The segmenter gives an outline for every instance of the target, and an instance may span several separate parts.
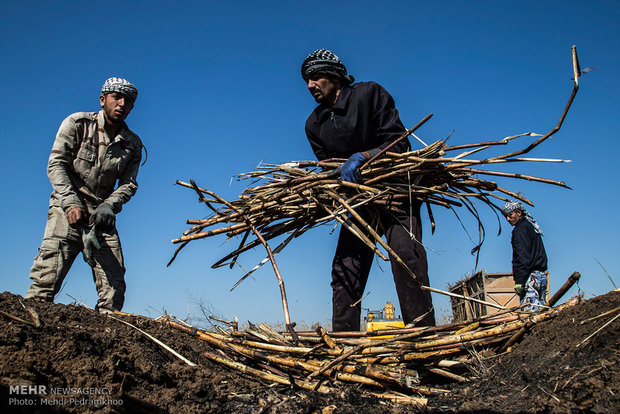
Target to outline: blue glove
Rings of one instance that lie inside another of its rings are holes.
[[[101,203],[95,210],[91,218],[91,222],[98,228],[105,231],[110,230],[115,226],[115,215],[112,210],[111,206],[105,203]]]
[[[358,183],[362,181],[360,173],[359,168],[366,160],[366,157],[362,153],[358,152],[349,157],[349,159],[342,165],[341,172],[341,176],[342,180],[354,183]]]

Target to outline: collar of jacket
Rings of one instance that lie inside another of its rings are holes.
[[[336,112],[340,113],[345,111],[348,105],[350,98],[352,89],[351,86],[343,86],[340,92],[333,107],[330,107],[324,104],[319,105],[321,108],[319,117],[322,122],[325,118],[330,116],[332,112]]]
[[[114,140],[112,142],[116,141],[118,137],[126,143],[130,144],[130,137],[129,130],[125,122],[123,121],[121,126],[115,137],[110,137]],[[97,115],[97,121],[98,127],[105,125],[105,119],[103,110],[100,110]]]
[[[340,91],[340,92],[334,105],[332,108],[334,110],[345,110],[348,104],[351,94],[352,88],[349,86],[344,86]]]

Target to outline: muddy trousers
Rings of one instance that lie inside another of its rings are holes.
[[[360,300],[363,295],[375,253],[357,237],[345,228],[341,228],[337,247],[332,267],[332,289],[333,299],[332,330],[337,331],[360,331],[361,304]],[[425,248],[421,245],[422,233],[418,208],[412,216],[405,214],[398,216],[384,212],[360,212],[363,218],[381,234],[385,236],[388,245],[407,265],[423,285],[429,286],[428,268]],[[421,315],[427,314],[417,325],[435,326],[435,319],[430,292],[421,289],[404,268],[390,256],[391,267],[403,319],[406,325]],[[372,215],[379,219],[380,226],[373,225]],[[350,306],[357,301],[356,306]]]
[[[48,213],[48,218],[42,243],[30,272],[32,283],[26,294],[26,298],[38,298],[48,301],[52,301],[61,288],[63,282],[77,255],[83,251],[83,244],[80,232],[69,225],[64,211],[60,207],[50,206]],[[126,287],[124,279],[125,269],[119,236],[114,228],[110,233],[98,232],[98,237],[101,247],[93,253],[95,264],[92,268],[92,274],[98,293],[98,302],[95,310],[106,311],[121,310],[124,302],[124,295]]]
[[[526,281],[525,292],[520,298],[520,303],[523,307],[522,310],[536,312],[540,310],[542,305],[546,305],[548,277],[546,273],[541,271],[533,271]]]

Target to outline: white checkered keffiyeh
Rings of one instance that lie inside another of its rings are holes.
[[[111,77],[105,81],[101,89],[101,94],[104,95],[115,92],[125,95],[130,98],[134,103],[137,98],[138,92],[136,87],[128,81],[124,79],[116,77]]]
[[[535,231],[542,236],[543,234],[541,229],[537,222],[533,218],[519,201],[509,201],[504,204],[501,210],[505,216],[509,215],[511,212],[515,211],[520,210],[525,219],[531,223]]]

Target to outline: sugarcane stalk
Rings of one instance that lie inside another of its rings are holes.
[[[377,398],[390,401],[394,403],[404,405],[404,404],[409,405],[416,406],[419,410],[427,406],[428,399],[420,397],[407,396],[407,395],[391,393],[377,393],[371,392],[369,394]]]
[[[412,344],[412,348],[418,350],[457,343],[466,342],[503,334],[517,330],[526,325],[529,320],[518,320],[513,322],[507,323],[493,328],[489,328],[481,331],[469,332],[456,335],[452,335],[435,340],[433,340]],[[531,320],[536,323],[556,315],[550,311],[545,313],[532,316]]]
[[[279,245],[273,250],[273,255],[277,254],[294,238],[303,233],[302,229],[297,229],[287,238]],[[269,257],[265,257],[262,261],[249,271],[240,279],[236,282],[234,286],[230,290],[230,291],[234,290],[238,285],[253,273],[261,267],[268,261],[269,261]],[[231,266],[231,268],[234,263],[234,257]],[[242,245],[245,240],[242,241]]]
[[[291,334],[295,335],[293,328],[294,327],[291,323],[285,289],[283,280],[276,263],[271,249],[261,234],[250,220],[246,218],[246,222],[263,245],[267,251],[270,260],[279,285],[284,313],[285,320],[287,328],[291,331]],[[219,201],[238,212],[240,211],[230,203],[211,192],[206,189],[204,192],[219,200]],[[191,183],[196,190],[198,188],[193,181]]]
[[[213,361],[246,374],[265,380],[285,385],[292,385],[311,391],[317,391],[323,394],[327,394],[331,392],[331,389],[323,385],[320,385],[304,381],[295,381],[293,385],[290,380],[286,378],[273,374],[264,372],[250,367],[238,362],[232,361],[218,356],[212,353],[207,352],[203,354]]]
[[[185,236],[172,240],[172,243],[176,243],[175,244],[199,239],[216,235],[226,233],[232,230],[241,230],[246,231],[248,226],[245,222],[241,224],[237,224],[216,229],[205,232],[196,233]]]
[[[579,88],[578,80],[580,75],[576,46],[572,46],[571,50],[572,54],[573,71],[574,75],[573,80],[574,84],[573,89],[566,105],[560,118],[560,119],[555,127],[547,133],[524,149],[496,157],[497,159],[510,158],[527,153],[539,145],[558,131],[559,131],[574,99]]]
[[[356,359],[356,362],[372,364],[393,364],[411,362],[419,362],[428,360],[432,358],[436,358],[456,354],[462,353],[463,351],[457,348],[451,348],[449,349],[444,349],[422,352],[410,352],[398,354],[393,354],[374,357],[360,358]]]
[[[582,325],[601,318],[612,314],[620,311],[620,307],[616,307],[615,309],[608,311],[591,318],[589,318],[580,322],[580,325]]]
[[[360,172],[362,170],[374,161],[380,157],[390,149],[398,143],[409,136],[430,119],[434,114],[430,113],[427,115],[413,127],[405,132],[405,133],[392,142],[378,153],[370,159],[365,162],[360,168]]]
[[[437,368],[429,368],[428,371],[441,376],[449,379],[456,382],[462,383],[470,381],[468,379],[464,377],[450,372],[445,369]]]
[[[192,333],[222,350],[231,350],[241,355],[251,358],[277,364],[285,367],[294,368],[299,368],[309,372],[314,372],[319,370],[319,366],[313,364],[297,358],[286,358],[269,355],[258,351],[255,351],[235,343],[228,343],[208,333],[193,331]],[[384,372],[380,370],[369,367],[362,368],[356,367],[342,367],[342,373],[330,372],[324,372],[327,376],[334,374],[337,379],[349,382],[354,382],[376,387],[385,388],[382,384],[371,378],[375,378],[384,381],[399,383],[398,379],[391,377]],[[180,326],[181,330],[188,331],[186,327]],[[179,324],[175,324],[178,328]],[[273,335],[272,331],[269,335]]]
[[[328,334],[322,327],[318,326],[316,329],[316,331],[321,337],[328,347],[332,349],[341,350],[341,349]]]
[[[110,318],[127,325],[141,333],[166,350],[190,366],[196,366],[196,364],[180,354],[164,343],[150,334],[144,331],[132,324],[123,320],[108,314],[107,316]]]
[[[385,248],[392,257],[405,269],[418,285],[422,286],[422,284],[399,256],[394,252],[374,229],[369,225],[365,221],[343,198],[333,191],[327,190],[326,193],[331,196],[341,204],[360,224],[381,246]]]
[[[549,184],[571,189],[564,182],[555,180],[538,177],[527,175],[515,173],[500,172],[468,168],[468,171],[473,174],[478,174],[505,177],[521,179]],[[463,170],[455,170],[458,171],[465,171]]]
[[[338,222],[349,231],[357,237],[376,254],[383,260],[387,261],[388,259],[381,251],[376,248],[376,244],[371,241],[353,222],[353,221],[346,217],[335,213],[326,206],[321,203],[321,207],[329,214],[335,217]]]
[[[506,307],[496,304],[465,296],[443,291],[429,286],[423,285],[402,259],[394,252],[374,229],[366,223],[363,219],[355,210],[351,208],[345,200],[337,194],[331,191],[326,190],[326,193],[330,195],[346,208],[349,213],[365,228],[378,243],[387,250],[391,257],[393,257],[399,265],[401,265],[419,286],[421,289],[445,295],[479,303],[494,307],[500,309],[506,309]]]
[[[449,151],[465,149],[480,147],[488,147],[498,145],[507,145],[509,141],[505,137],[504,139],[495,141],[491,141],[469,144],[465,144],[452,146],[448,146],[443,149],[445,152]],[[526,133],[518,135],[519,136],[529,135],[533,133]]]
[[[604,329],[612,323],[619,317],[620,317],[620,313],[619,313],[614,316],[614,317],[604,324],[601,327],[591,334],[578,344],[577,343],[576,348],[578,348],[584,344],[588,341],[594,336]]]

